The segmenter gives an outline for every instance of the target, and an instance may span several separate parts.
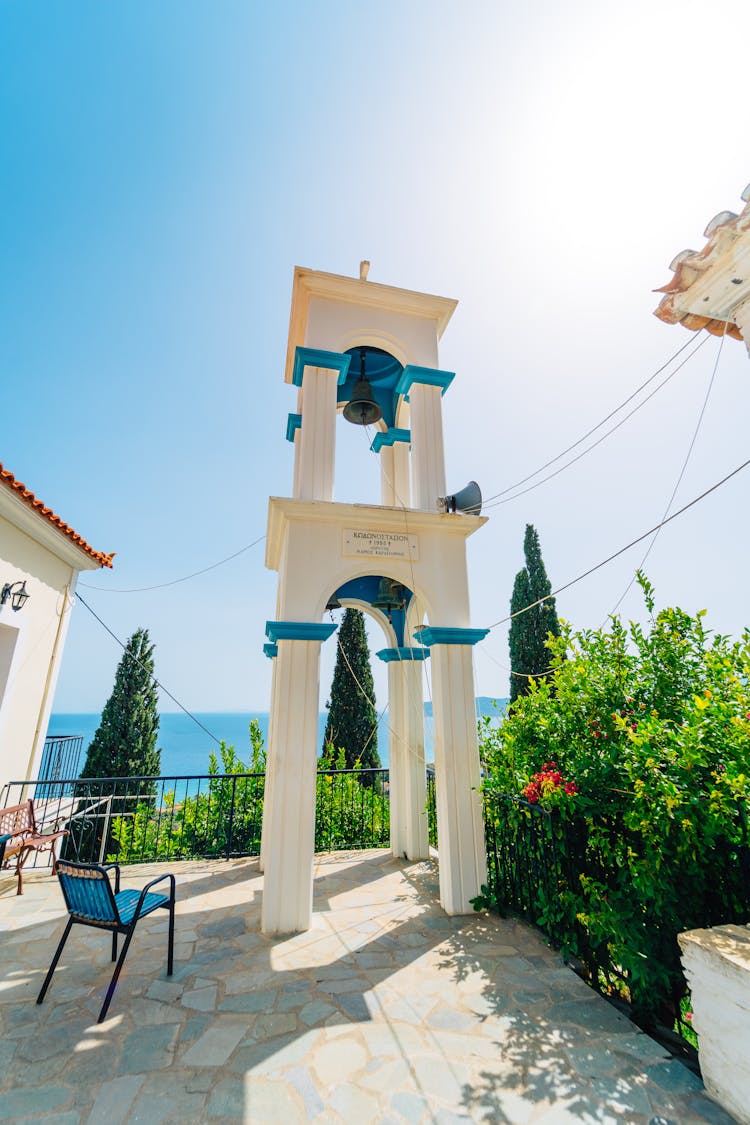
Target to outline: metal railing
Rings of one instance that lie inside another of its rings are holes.
[[[62,778],[7,782],[0,793],[0,808],[33,798],[36,821],[44,833],[67,827],[70,835],[62,842],[60,856],[85,862],[101,862],[109,858],[124,864],[194,858],[228,858],[258,855],[260,850],[265,774],[259,773],[225,775],[142,776],[126,778]],[[390,829],[389,770],[319,771],[316,789],[316,850],[353,849],[388,846]],[[50,864],[50,854],[32,855],[27,866]]]
[[[43,749],[42,757],[38,774],[40,780],[50,781],[56,779],[61,786],[59,779],[77,777],[80,757],[82,751],[83,735],[56,735],[46,737]]]
[[[506,907],[541,927],[554,939],[559,936],[557,921],[554,917],[540,917],[544,907],[555,900],[560,886],[560,870],[555,842],[552,813],[521,798],[507,794],[484,792],[485,837],[487,849],[489,886],[501,907]]]

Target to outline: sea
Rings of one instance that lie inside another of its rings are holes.
[[[252,718],[258,719],[264,738],[267,742],[269,715],[263,712],[200,712],[193,717],[181,712],[161,712],[157,745],[161,750],[161,772],[163,776],[207,774],[210,752],[217,749],[219,739],[233,746],[241,761],[248,763],[250,756],[249,724]],[[83,766],[85,752],[99,725],[101,716],[95,713],[52,713],[46,735],[83,735],[83,753],[78,768]],[[493,701],[487,697],[477,697],[477,714],[500,720],[508,700]],[[383,768],[389,765],[389,722],[387,712],[380,720],[378,730],[378,750]],[[427,762],[433,760],[434,732],[431,704],[425,703],[425,749]],[[322,747],[327,715],[321,711],[318,726],[318,745]]]

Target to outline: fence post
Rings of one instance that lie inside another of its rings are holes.
[[[232,779],[232,791],[230,809],[228,830],[227,837],[227,851],[226,858],[231,859],[231,850],[233,838],[233,823],[235,807],[235,802],[237,778],[235,774]]]

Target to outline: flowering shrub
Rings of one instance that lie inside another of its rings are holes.
[[[566,782],[555,761],[544,764],[541,770],[533,775],[528,784],[521,790],[522,794],[530,804],[541,803],[550,808],[560,796],[574,796],[578,791],[577,785],[571,781]]]
[[[750,631],[735,641],[708,633],[701,612],[693,617],[675,607],[655,613],[652,586],[640,577],[650,621],[648,627],[611,618],[609,628],[575,633],[565,624],[560,638],[547,640],[554,659],[550,676],[532,683],[530,693],[515,702],[498,728],[485,721],[480,729],[488,816],[503,817],[503,801],[492,802],[492,793],[509,794],[552,811],[549,832],[554,841],[558,885],[538,890],[536,916],[584,965],[593,982],[616,990],[633,1004],[634,1014],[646,1023],[678,1006],[684,987],[676,937],[682,930],[729,922],[747,922],[750,915],[750,867],[746,823],[750,786]]]

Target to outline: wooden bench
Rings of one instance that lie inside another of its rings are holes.
[[[35,819],[32,798],[21,804],[4,808],[0,812],[0,836],[8,835],[1,867],[9,868],[11,859],[15,861],[15,872],[17,876],[17,895],[23,894],[22,879],[22,868],[31,853],[52,850],[56,841],[69,834],[67,830],[40,832]],[[55,863],[53,851],[53,871]]]

